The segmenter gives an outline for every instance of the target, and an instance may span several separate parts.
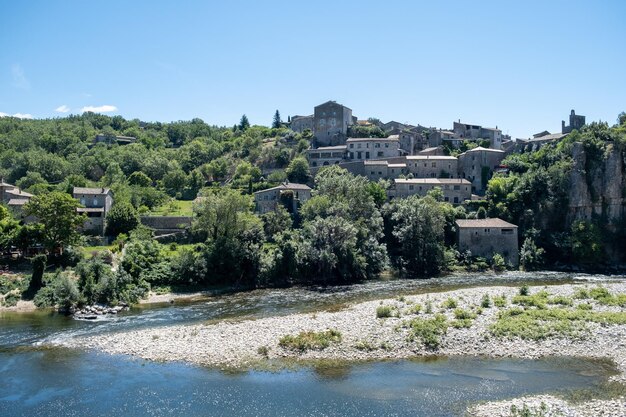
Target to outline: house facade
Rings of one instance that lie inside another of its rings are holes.
[[[0,178],[0,204],[6,205],[16,217],[23,218],[23,206],[34,196],[31,194],[23,191],[13,185],[4,182],[4,180]]]
[[[308,129],[313,132],[314,128],[314,115],[306,116],[296,116],[292,116],[290,120],[290,129],[298,133],[301,133]]]
[[[516,267],[519,263],[518,234],[518,227],[510,223],[504,221],[498,218],[491,218],[487,219],[465,219],[456,221],[457,231],[457,240],[458,250],[462,253],[469,250],[473,256],[478,256],[490,259],[497,253],[501,254],[507,262]]]
[[[306,154],[310,167],[319,167],[338,164],[346,159],[347,147],[346,145],[339,145],[337,146],[321,147],[313,149],[307,149]]]
[[[377,181],[380,179],[393,179],[397,178],[401,175],[405,175],[407,172],[407,163],[391,163],[386,160],[371,160],[363,162],[363,175],[371,181]]]
[[[415,178],[432,178],[447,177],[454,178],[458,176],[458,159],[452,156],[434,155],[415,155],[406,157],[406,163],[408,172],[412,173]]]
[[[315,138],[316,146],[333,146],[345,144],[347,137],[348,128],[356,122],[351,109],[334,101],[329,101],[319,105],[314,108],[313,123],[313,133]]]
[[[473,191],[477,192],[481,192],[485,190],[487,185],[488,180],[492,177],[494,170],[498,168],[505,156],[505,152],[501,150],[480,147],[476,147],[459,155],[458,160],[458,170],[460,177],[469,180],[472,184]]]
[[[78,200],[83,207],[79,207],[77,211],[86,215],[87,219],[82,227],[83,231],[100,235],[104,235],[106,226],[106,216],[110,210],[113,204],[113,194],[111,190],[107,188],[94,188],[74,187],[73,192],[73,197]]]
[[[443,191],[444,201],[454,204],[461,204],[466,200],[471,199],[471,185],[468,180],[460,179],[430,178],[414,178],[412,179],[394,179],[394,189],[389,191],[389,196],[395,198],[405,198],[414,195],[425,196],[431,189],[439,188]]]
[[[402,154],[398,138],[391,137],[389,138],[351,138],[346,141],[348,159],[353,161],[377,159],[381,159],[401,156]]]
[[[278,186],[263,190],[258,191],[254,193],[255,208],[255,212],[262,214],[275,210],[279,205],[283,204],[290,213],[297,213],[299,206],[311,198],[311,188],[305,184],[293,183],[285,183]],[[287,196],[288,194],[290,198],[282,198]]]

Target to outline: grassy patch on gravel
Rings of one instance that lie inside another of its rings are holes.
[[[322,350],[328,347],[332,343],[340,342],[342,339],[341,333],[331,328],[330,330],[319,332],[308,331],[302,332],[295,336],[291,335],[287,335],[281,338],[278,345],[286,349],[303,352],[310,350]]]
[[[515,307],[499,313],[496,322],[490,326],[490,331],[494,336],[535,340],[541,340],[553,337],[579,337],[584,335],[587,331],[586,323],[593,322],[605,325],[618,324],[626,324],[626,312],[596,312],[588,310],[559,308],[543,309],[524,309]]]
[[[447,332],[448,324],[446,317],[442,314],[437,314],[432,318],[415,318],[407,322],[406,324],[410,329],[409,341],[414,341],[416,338],[422,341],[426,347],[433,349],[438,347],[441,342],[441,337]]]

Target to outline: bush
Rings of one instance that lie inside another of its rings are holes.
[[[493,297],[493,300],[494,306],[499,307],[505,307],[507,304],[507,299],[505,295],[503,295],[499,296]]]
[[[282,337],[279,342],[279,346],[280,346],[286,349],[304,352],[308,350],[322,350],[328,347],[332,343],[336,343],[342,341],[341,333],[331,328],[330,330],[319,332],[310,331],[302,332],[295,336],[289,335]]]
[[[378,306],[376,310],[376,317],[379,318],[388,318],[393,316],[393,310],[391,306]]]
[[[493,256],[491,263],[492,269],[496,272],[498,272],[506,270],[506,263],[502,255],[497,253]]]
[[[481,307],[486,308],[490,308],[492,304],[491,305],[491,300],[488,294],[485,294],[482,299],[481,302]]]
[[[447,300],[444,301],[442,305],[443,308],[449,309],[453,309],[457,307],[457,302],[454,298],[448,297]]]
[[[434,349],[440,346],[440,339],[447,331],[448,324],[445,316],[441,314],[437,314],[435,317],[426,319],[420,318],[416,318],[407,323],[410,328],[410,336],[409,338],[412,342],[415,338],[419,338],[427,348]]]
[[[519,295],[524,296],[528,296],[529,294],[529,287],[526,285],[525,285],[521,287],[519,291]]]

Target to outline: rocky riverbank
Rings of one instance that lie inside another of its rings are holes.
[[[114,354],[128,354],[151,360],[185,362],[222,367],[256,366],[275,359],[318,359],[357,360],[405,358],[423,355],[477,355],[495,357],[537,358],[547,356],[575,356],[611,359],[620,372],[611,379],[626,382],[626,323],[615,324],[615,317],[623,319],[626,312],[626,301],[617,294],[626,294],[626,283],[611,283],[603,286],[613,298],[600,298],[588,295],[598,286],[592,285],[565,285],[528,288],[530,298],[519,300],[520,288],[502,287],[485,287],[403,297],[359,303],[337,312],[324,311],[311,314],[300,314],[241,321],[222,321],[217,323],[173,326],[78,338],[65,342],[73,347],[93,348]],[[573,317],[557,323],[547,337],[495,336],[493,326],[505,312],[512,312],[511,316],[534,310],[547,311],[552,309],[563,314],[582,314],[585,322],[574,322]],[[279,341],[285,336],[295,336],[303,332],[323,332],[330,329],[339,331],[341,341],[332,341],[323,349],[294,349]],[[428,341],[428,326],[446,321],[435,343]],[[543,292],[544,299],[534,299]],[[547,305],[537,307],[539,300]]]

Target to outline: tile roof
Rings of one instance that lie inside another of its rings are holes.
[[[485,219],[460,219],[455,221],[457,225],[462,228],[483,228],[487,227],[500,228],[517,228],[517,226],[498,218],[487,218]]]
[[[357,142],[378,141],[383,142],[387,141],[391,142],[392,141],[397,141],[400,139],[397,137],[389,137],[387,138],[350,138],[345,141],[348,142]]]
[[[457,160],[457,157],[452,156],[438,155],[410,155],[405,157],[408,160]]]
[[[17,188],[13,188],[13,189],[6,190],[5,193],[8,194],[20,197],[29,198],[33,197],[33,195],[29,193],[23,191]]]
[[[264,192],[276,190],[311,190],[311,188],[305,184],[295,183],[288,183],[284,184],[281,184],[277,186],[270,188],[262,190],[257,191],[253,194],[263,193]]]
[[[478,147],[468,150],[465,152],[463,153],[473,152],[486,151],[491,152],[504,153],[504,151],[496,149],[490,148],[486,148],[479,146]]]
[[[102,195],[107,194],[111,191],[110,190],[109,188],[94,188],[78,187],[74,187],[73,192],[73,194],[94,195]]]
[[[9,199],[8,203],[6,204],[9,206],[21,206],[26,204],[29,200],[25,199]]]
[[[410,184],[457,184],[468,185],[472,184],[468,180],[464,179],[446,178],[414,178],[412,179],[395,179],[394,181],[395,183]]]
[[[310,152],[315,151],[323,151],[342,150],[346,150],[348,146],[344,145],[335,145],[337,146],[332,146],[320,147],[312,149],[311,149],[306,150]]]

